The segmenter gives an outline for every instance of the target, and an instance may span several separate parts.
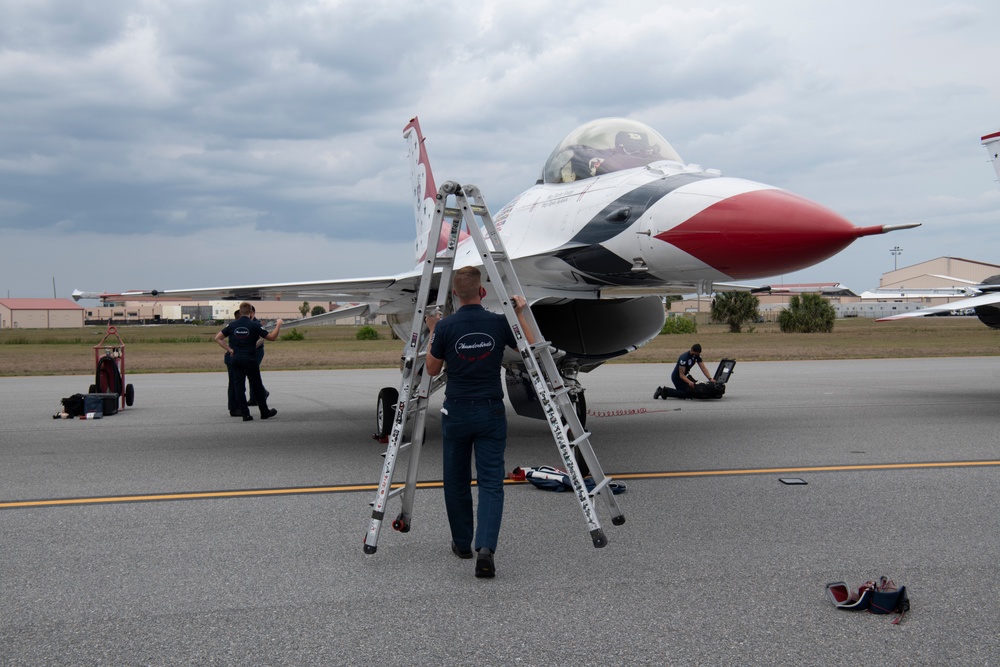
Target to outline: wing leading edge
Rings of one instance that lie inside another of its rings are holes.
[[[320,281],[261,284],[185,289],[124,291],[119,293],[88,293],[77,290],[73,294],[73,299],[92,298],[104,299],[148,297],[235,300],[299,300],[320,299],[330,301],[360,301],[385,304],[381,312],[396,312],[401,309],[412,309],[412,295],[416,293],[420,274],[415,270],[393,276]],[[391,304],[399,304],[400,308],[394,308]]]
[[[1000,292],[992,292],[965,299],[961,299],[944,304],[922,308],[917,310],[877,319],[876,321],[889,321],[947,313],[953,311],[969,309],[1000,304]]]

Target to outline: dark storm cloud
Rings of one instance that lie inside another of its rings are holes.
[[[822,0],[807,7],[791,0],[746,4],[626,1],[585,3],[487,2],[290,1],[62,2],[0,0],[0,230],[9,259],[0,266],[0,290],[13,288],[15,296],[47,295],[53,273],[67,271],[78,277],[59,280],[69,289],[146,285],[150,262],[137,262],[134,277],[97,274],[93,263],[72,258],[109,250],[143,257],[153,246],[175,258],[188,258],[183,287],[226,283],[215,242],[268,257],[272,271],[256,280],[297,280],[391,273],[410,268],[413,225],[402,127],[419,113],[436,177],[479,184],[495,208],[531,184],[552,147],[577,125],[597,117],[620,115],[645,121],[660,131],[687,160],[796,191],[843,213],[858,225],[921,221],[973,246],[955,245],[953,255],[1000,256],[995,220],[1000,197],[977,137],[1000,129],[1000,90],[977,72],[1000,56],[993,32],[999,13],[993,3],[973,2],[941,6],[928,0]],[[863,239],[827,278],[872,287],[878,272],[850,260],[868,253]],[[900,241],[914,262],[941,254],[940,243],[915,233]],[[52,263],[19,259],[44,246],[51,250]],[[302,244],[324,254],[303,258]]]

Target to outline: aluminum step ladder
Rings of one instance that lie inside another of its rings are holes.
[[[595,547],[602,548],[608,543],[594,507],[594,500],[598,495],[605,500],[615,526],[626,522],[609,485],[612,480],[604,474],[571,398],[570,391],[559,372],[553,356],[553,346],[543,339],[529,307],[522,313],[536,343],[531,346],[522,331],[510,296],[524,294],[491,215],[478,188],[449,181],[440,187],[429,232],[427,248],[410,334],[404,353],[401,385],[378,488],[372,507],[371,523],[365,539],[364,553],[374,555],[388,500],[402,494],[402,509],[392,525],[397,530],[408,533],[416,486],[417,466],[424,437],[428,401],[433,389],[444,383],[443,377],[431,378],[424,371],[429,335],[424,319],[429,312],[435,272],[440,272],[433,309],[447,309],[450,305],[450,287],[460,233],[464,225],[474,242],[495,294],[515,336],[520,354],[557,446]],[[408,451],[409,458],[405,484],[393,487],[393,476],[400,454]],[[446,220],[450,223],[447,248],[433,255]],[[582,457],[594,483],[589,491],[576,456]],[[411,442],[402,442],[406,424],[411,416]],[[455,206],[447,206],[452,197]]]

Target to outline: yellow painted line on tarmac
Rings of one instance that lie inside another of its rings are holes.
[[[259,489],[155,494],[12,501],[0,501],[0,509],[14,509],[164,501],[221,499],[313,494],[376,491],[378,484],[347,485]],[[732,469],[611,474],[612,479],[652,479],[720,476],[830,472],[946,468],[1000,466],[1000,460],[964,461],[824,466],[744,469]],[[443,483],[438,481],[416,483],[418,489],[441,488]],[[504,480],[508,484],[524,484],[524,481]],[[400,488],[403,483],[391,485],[393,489]]]
[[[967,461],[877,464],[847,465],[803,467],[769,468],[663,472],[655,473],[631,473],[612,475],[613,479],[648,479],[682,477],[724,476],[731,475],[776,474],[819,472],[858,471],[880,470],[946,468],[986,466],[1000,466],[1000,460],[987,460],[985,461]]]
[[[9,509],[100,504],[132,503],[137,502],[215,499],[291,495],[369,491],[376,491],[379,485],[351,485],[240,490],[133,495],[16,501],[0,501],[0,510]],[[443,482],[417,482],[417,488],[440,488]],[[391,488],[400,488],[403,484],[393,484]]]

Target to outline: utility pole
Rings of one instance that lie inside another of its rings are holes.
[[[898,246],[895,246],[889,250],[894,257],[894,271],[898,269],[898,255],[902,253],[902,248]]]

